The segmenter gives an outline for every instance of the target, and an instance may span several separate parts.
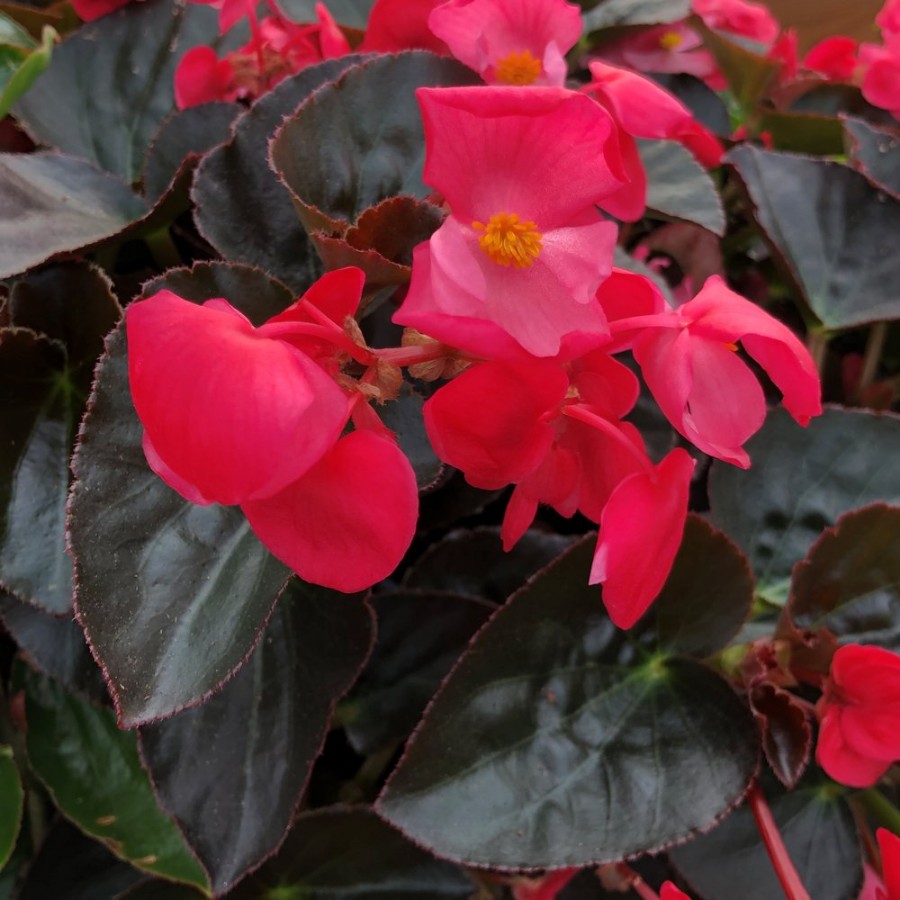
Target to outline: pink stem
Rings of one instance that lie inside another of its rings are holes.
[[[262,326],[257,330],[268,338],[285,339],[297,336],[314,337],[325,341],[345,351],[355,360],[365,365],[369,365],[374,361],[371,351],[356,344],[340,330],[313,323],[295,322],[272,322]]]
[[[447,347],[440,343],[417,346],[377,349],[373,351],[377,358],[401,367],[437,360],[446,357],[449,352]]]
[[[621,875],[627,880],[630,887],[643,900],[660,900],[659,896],[641,877],[641,876],[625,863],[619,863],[616,867]]]
[[[639,464],[642,470],[648,473],[653,473],[653,464],[643,451],[634,444],[621,429],[611,422],[594,412],[586,406],[577,403],[563,406],[561,413],[582,422],[603,432],[618,442],[623,448],[627,449]]]
[[[662,328],[679,328],[684,324],[678,315],[670,312],[635,316],[614,320],[609,323],[610,334],[614,336],[621,332],[651,327]]]
[[[789,900],[810,900],[810,896],[802,882],[798,873],[789,855],[769,806],[758,784],[754,784],[749,793],[749,803],[757,826],[778,878]]]

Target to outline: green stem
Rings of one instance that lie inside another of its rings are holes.
[[[823,373],[827,349],[828,337],[824,333],[810,331],[807,337],[807,348],[811,355],[821,380]]]
[[[856,796],[873,816],[877,819],[880,824],[896,834],[900,835],[900,811],[877,789],[873,787],[859,792]]]
[[[857,388],[856,399],[860,399],[865,391],[874,381],[877,373],[886,336],[887,326],[883,321],[873,325],[869,333],[864,355],[863,368]]]
[[[161,270],[180,267],[184,264],[182,259],[171,237],[168,227],[162,227],[147,234],[144,238],[146,244],[154,261]]]

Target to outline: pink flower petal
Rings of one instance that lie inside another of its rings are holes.
[[[235,99],[235,94],[232,83],[233,73],[231,62],[227,59],[220,60],[212,47],[200,46],[188,50],[179,61],[174,77],[174,86],[176,105],[180,110],[208,102]]]
[[[638,621],[662,589],[680,545],[687,513],[689,486],[695,461],[681,448],[672,451],[650,472],[641,472],[626,479],[613,492],[603,512],[600,535],[590,576],[590,584],[603,583],[603,601],[612,620],[619,628],[628,629]]]
[[[239,313],[191,303],[168,291],[162,291],[128,308],[129,379],[135,407],[157,455],[178,477],[211,502],[233,504],[276,493],[316,463],[337,438],[348,416],[348,401],[336,384],[311,359],[282,341],[266,339]]]
[[[678,888],[670,881],[665,881],[661,887],[660,892],[660,900],[690,900],[689,896]]]
[[[418,512],[418,496],[415,476],[409,461],[393,441],[367,430],[352,432],[341,439],[312,469],[274,496],[241,504],[253,531],[273,554],[308,582],[348,593],[363,590],[389,576],[400,563],[413,538]]]
[[[864,756],[849,747],[844,739],[840,725],[840,710],[833,707],[826,712],[821,721],[816,749],[816,762],[833,779],[845,785],[853,787],[868,787],[876,783],[890,766],[890,760],[879,760]]]
[[[428,26],[428,19],[432,10],[444,0],[376,0],[370,11],[365,38],[359,48],[359,52],[393,52],[411,49],[423,49],[449,56],[450,51],[446,44],[431,32]]]
[[[889,900],[900,900],[900,837],[883,828],[879,828],[876,832],[876,836],[881,853],[884,882]]]

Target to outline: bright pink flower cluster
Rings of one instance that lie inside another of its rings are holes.
[[[354,343],[344,329],[345,320],[356,312],[364,281],[361,270],[350,268],[328,273],[291,307],[256,328],[226,300],[216,299],[199,306],[164,290],[128,308],[129,379],[135,407],[145,430],[144,449],[150,466],[166,483],[192,503],[240,505],[255,533],[271,552],[308,581],[349,592],[365,588],[393,572],[413,538],[418,508],[416,480],[409,462],[367,403],[357,384],[342,375],[341,362],[349,355],[366,366],[376,362],[370,351]],[[356,430],[341,436],[350,418]]]

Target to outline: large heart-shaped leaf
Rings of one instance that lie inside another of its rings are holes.
[[[814,540],[844,512],[873,501],[900,502],[900,472],[894,462],[900,452],[900,418],[890,415],[830,408],[803,430],[781,408],[771,412],[765,425],[746,445],[754,465],[746,471],[716,461],[712,467],[709,486],[713,522],[734,540],[748,556],[759,583],[758,590],[774,600],[785,600],[792,566],[805,557]]]
[[[878,503],[841,516],[833,528],[827,529],[812,547],[809,554],[794,570],[790,600],[785,612],[799,628],[816,629],[826,627],[842,641],[877,645],[900,653],[900,508]]]
[[[844,798],[836,795],[831,785],[811,783],[789,793],[772,787],[770,805],[790,857],[811,897],[817,900],[844,900],[858,896],[862,881],[861,854],[853,816]],[[734,813],[713,831],[671,852],[670,857],[692,887],[707,900],[756,900],[784,896],[749,809],[745,806]]]
[[[643,653],[637,641],[613,626],[603,609],[599,589],[587,586],[594,541],[589,537],[577,544],[513,596],[481,630],[436,697],[378,801],[378,811],[417,842],[447,858],[485,866],[532,867],[580,866],[659,849],[711,825],[739,800],[755,770],[758,756],[757,731],[746,707],[721,678],[699,663],[655,650]]]
[[[892,194],[896,198],[900,199],[900,136],[896,129],[878,128],[862,119],[845,117],[842,122],[847,138],[847,150],[851,165],[874,182]]]
[[[25,690],[27,724],[26,746],[31,767],[49,790],[60,809],[85,832],[103,841],[119,856],[141,869],[174,880],[206,887],[206,878],[175,825],[158,807],[150,782],[139,761],[135,734],[118,730],[112,711],[95,707],[70,695],[56,682],[20,664],[15,673],[16,687]]]
[[[217,13],[202,4],[148,0],[127,7],[85,25],[55,50],[51,64],[16,107],[16,115],[36,138],[61,150],[91,160],[130,183],[137,181],[150,140],[166,116],[174,111],[174,70],[184,51],[201,44],[215,44],[218,39]]]
[[[117,234],[148,212],[146,204],[115,176],[99,171],[90,163],[74,157],[44,152],[27,154],[0,154],[0,278],[22,272],[58,254],[82,248]]]
[[[140,729],[141,750],[164,808],[176,818],[187,840],[210,875],[210,883],[217,894],[229,891],[235,882],[277,848],[289,828],[312,765],[321,748],[335,700],[349,687],[370,651],[374,623],[371,610],[359,599],[294,581],[284,595],[251,659],[224,688],[198,707]]]
[[[476,888],[465,871],[450,863],[436,859],[406,839],[368,810],[336,807],[309,812],[300,816],[280,853],[230,895],[235,900],[275,900],[292,897],[314,900],[437,900],[441,898],[470,898]]]
[[[58,616],[70,611],[72,601],[72,563],[65,546],[65,508],[68,491],[71,448],[91,382],[93,368],[104,338],[121,313],[107,278],[99,270],[79,263],[46,268],[14,284],[7,311],[13,329],[0,334],[0,430],[5,436],[0,453],[0,580],[14,594]]]
[[[900,298],[894,288],[898,273],[893,237],[900,228],[900,203],[872,184],[864,175],[834,162],[766,151],[747,144],[731,150],[726,159],[737,171],[751,198],[756,220],[816,316],[829,328],[844,328],[876,321],[900,318]]]
[[[293,77],[286,79],[265,95],[236,123],[230,141],[210,152],[198,166],[194,183],[195,219],[200,233],[227,259],[259,266],[297,289],[309,283],[319,272],[318,262],[287,192],[267,164],[268,142],[284,117],[290,114],[314,91],[336,78],[359,61],[360,57],[348,56],[308,67]]]
[[[271,145],[271,163],[291,194],[306,230],[342,231],[366,209],[391,196],[402,194],[425,198],[431,191],[421,180],[425,149],[423,128],[415,90],[424,86],[442,87],[476,83],[478,78],[460,62],[423,51],[378,56],[348,71],[337,81],[312,95],[279,129]]]
[[[166,716],[201,701],[243,663],[256,641],[290,572],[260,544],[238,508],[217,506],[199,507],[185,501],[150,471],[142,450],[142,430],[130,400],[124,329],[120,327],[108,340],[106,355],[101,361],[73,465],[76,476],[70,507],[70,536],[77,576],[76,605],[94,652],[105,669],[122,723],[133,725]],[[194,272],[177,271],[145,288],[149,291],[168,287],[195,301],[223,296],[257,323],[290,303],[291,293],[252,268],[221,266],[198,266]]]
[[[649,209],[673,218],[697,223],[720,236],[724,234],[726,226],[724,208],[711,178],[690,152],[675,141],[638,141],[639,152],[648,177],[647,204]]]

